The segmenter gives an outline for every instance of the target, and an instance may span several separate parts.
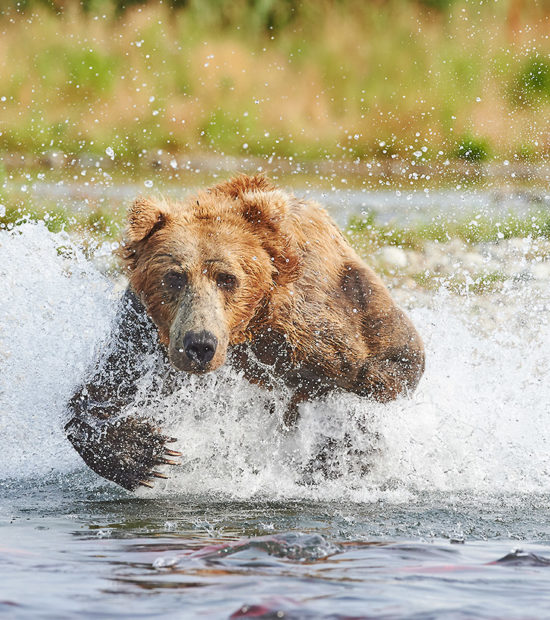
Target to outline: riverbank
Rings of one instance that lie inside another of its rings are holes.
[[[450,186],[454,184],[518,184],[523,183],[546,184],[550,178],[550,161],[539,161],[496,159],[484,162],[472,162],[458,158],[446,158],[443,153],[430,161],[423,156],[370,158],[303,160],[281,156],[235,156],[201,152],[175,154],[162,149],[142,152],[137,161],[128,160],[111,150],[107,153],[81,152],[75,155],[53,150],[39,154],[16,152],[0,154],[0,181],[27,175],[49,174],[55,176],[70,175],[72,170],[85,177],[88,172],[105,173],[118,179],[135,182],[152,172],[169,181],[189,174],[213,179],[238,173],[262,172],[276,180],[283,175],[289,185],[314,183],[319,187],[379,187],[384,185],[396,188],[425,186],[432,187]]]
[[[176,7],[153,2],[135,4],[120,12],[112,2],[56,3],[53,11],[41,3],[9,4],[0,11],[0,153],[23,153],[48,159],[53,152],[124,158],[135,163],[147,153],[161,150],[171,156],[200,152],[242,156],[282,157],[305,160],[373,158],[382,161],[394,157],[431,161],[458,159],[473,162],[500,160],[540,161],[549,155],[550,66],[546,33],[547,7],[542,3],[471,3],[466,0],[439,3],[390,0],[376,4],[347,0],[341,2],[263,3],[252,8],[244,1],[225,6],[213,0]]]

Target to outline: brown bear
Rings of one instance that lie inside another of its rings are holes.
[[[378,276],[358,257],[324,209],[314,202],[304,201],[276,188],[264,177],[242,175],[196,194],[179,203],[139,198],[129,209],[126,238],[120,252],[129,280],[109,345],[98,360],[93,376],[70,401],[71,419],[66,427],[69,439],[92,470],[130,490],[140,485],[151,486],[151,477],[167,477],[153,468],[157,464],[176,464],[180,453],[165,447],[169,439],[147,421],[118,415],[135,396],[144,358],[154,356],[158,377],[167,377],[167,367],[190,373],[207,373],[227,362],[244,372],[248,380],[269,387],[280,380],[294,392],[283,423],[290,429],[297,421],[299,403],[341,389],[383,402],[415,389],[424,370],[424,351],[420,337],[405,314],[396,305]],[[159,390],[168,390],[169,381],[161,380]]]

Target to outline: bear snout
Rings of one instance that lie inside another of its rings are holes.
[[[198,332],[187,332],[184,337],[183,342],[183,347],[185,354],[190,361],[200,366],[204,367],[213,359],[217,346],[217,338],[209,331],[203,330]]]
[[[190,331],[186,332],[182,340],[178,342],[172,342],[169,349],[170,359],[173,365],[180,370],[188,372],[201,373],[214,369],[211,364],[218,348],[218,340],[216,336],[207,330],[201,331]]]

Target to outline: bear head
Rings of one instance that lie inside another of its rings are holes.
[[[250,177],[241,176],[198,193],[180,203],[140,198],[129,208],[126,236],[120,252],[126,267],[131,286],[138,295],[158,329],[161,342],[166,346],[172,365],[183,371],[201,373],[216,369],[225,362],[228,346],[250,338],[265,312],[276,287],[287,287],[299,276],[300,258],[292,231],[288,195],[275,189],[263,176]]]

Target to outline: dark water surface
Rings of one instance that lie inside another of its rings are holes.
[[[0,519],[0,615],[12,618],[71,618],[75,617],[136,618],[162,614],[167,617],[356,618],[533,618],[550,616],[550,497],[503,496],[478,498],[426,493],[400,504],[284,501],[235,502],[187,496],[154,499],[132,498],[105,486],[86,491],[88,473],[40,480],[30,484],[4,482],[0,488],[3,497]]]

